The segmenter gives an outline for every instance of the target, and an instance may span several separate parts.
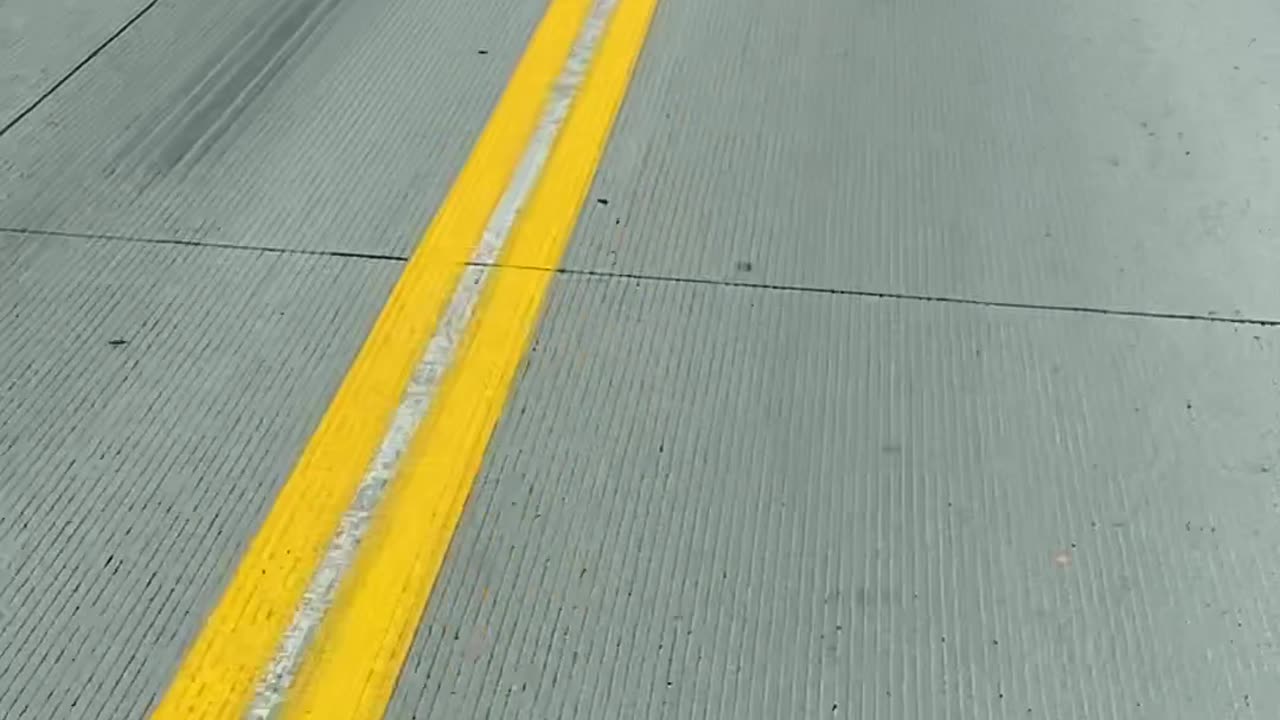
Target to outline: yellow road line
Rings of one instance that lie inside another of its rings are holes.
[[[187,653],[153,717],[165,719],[241,717],[251,703],[258,679],[271,661],[296,609],[394,414],[410,377],[471,253],[523,153],[589,7],[589,0],[553,0],[468,160],[393,291],[352,366],[222,596]]]
[[[552,276],[549,272],[498,267],[492,271],[458,359],[447,375],[433,408],[418,433],[340,591],[309,650],[286,705],[284,717],[376,718],[382,715],[422,614],[494,427],[502,410]],[[646,35],[657,0],[620,0],[591,68],[534,191],[507,243],[506,262],[540,268],[557,266],[573,228]]]

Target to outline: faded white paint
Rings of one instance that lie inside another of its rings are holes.
[[[519,213],[536,184],[569,111],[616,4],[616,0],[595,0],[589,15],[552,90],[548,103],[501,199],[495,209],[431,339],[408,384],[392,422],[360,484],[352,504],[343,515],[338,528],[258,688],[247,717],[258,719],[270,718],[291,685],[313,633],[326,614],[378,507],[419,424],[429,411],[444,375],[453,362],[493,264],[499,259]]]

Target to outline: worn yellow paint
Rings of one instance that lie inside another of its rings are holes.
[[[284,708],[283,718],[378,718],[385,710],[491,435],[507,397],[553,274],[539,269],[557,266],[570,236],[649,27],[657,0],[621,0],[535,190],[508,240],[504,266],[492,270],[458,358],[445,377],[434,406],[411,445],[409,452],[341,587],[337,601],[322,624]]]
[[[589,0],[552,0],[470,156],[398,282],[344,380],[224,592],[187,653],[153,717],[168,720],[242,717],[252,700],[257,682],[270,662],[302,596],[387,429],[409,379],[475,245],[525,149],[590,6]]]

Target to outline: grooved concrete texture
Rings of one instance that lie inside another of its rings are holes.
[[[780,283],[1008,301],[1280,318],[1280,241],[1280,50],[1280,5],[1270,0],[1226,0],[1210,3],[1157,0],[804,0],[663,0],[595,189],[611,203],[585,215],[567,261],[569,267],[738,280],[737,262],[752,262],[754,279]]]
[[[0,222],[9,227],[400,255],[409,254],[427,222],[466,157],[546,4],[544,0],[201,0],[164,0],[24,123],[0,140]]]
[[[0,617],[0,718],[139,718],[164,686],[221,590],[336,388],[400,270],[400,263],[72,239],[0,236]]]
[[[5,0],[0,9],[0,127],[4,127],[50,89],[96,47],[101,44],[147,5],[147,0]]]
[[[492,444],[399,684],[388,718],[1088,718],[1092,720],[1272,718],[1280,704],[1280,570],[1280,485],[1280,332],[1198,322],[1133,319],[634,280],[560,278],[532,354]]]
[[[724,717],[1272,719],[1280,712],[1279,602],[1280,331],[1234,325],[841,296],[843,290],[1125,310],[1280,318],[1277,154],[1280,9],[1272,2],[832,0],[664,0],[594,189],[567,259],[569,268],[663,279],[560,277],[404,669],[388,717]],[[393,262],[0,233],[0,717],[139,717],[160,692],[333,391],[399,268]],[[165,0],[0,142],[0,227],[369,254],[406,255],[452,179],[546,3],[540,0]],[[127,3],[97,3],[83,34],[45,44],[73,7],[7,0],[0,28],[18,7],[45,24],[0,50],[1,114],[21,106],[123,16]],[[806,286],[806,291],[717,286],[719,280]]]
[[[410,0],[163,0],[0,141],[0,718],[141,718],[165,686],[324,410],[400,270],[400,262],[316,255],[328,251],[408,254],[464,160],[545,4],[540,0],[417,2]],[[138,240],[210,240],[245,248],[179,247]],[[56,64],[30,46],[18,52],[29,66]],[[0,2],[0,26],[32,5]],[[261,252],[248,246],[282,247],[290,252]]]
[[[568,258],[454,541],[387,717],[676,718],[1059,718],[1180,720],[1275,717],[1280,711],[1280,608],[1274,559],[1280,551],[1280,333],[1275,328],[959,304],[956,299],[1143,312],[1280,318],[1277,161],[1280,54],[1264,29],[1280,27],[1276,4],[1245,0],[1210,5],[1143,0],[908,2],[664,0],[597,178]],[[840,296],[843,290],[927,296],[931,301]]]

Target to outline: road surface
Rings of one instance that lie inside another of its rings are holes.
[[[222,0],[4,0],[0,15],[0,718],[833,718],[1272,719],[1280,712],[1280,5],[1263,0]]]

